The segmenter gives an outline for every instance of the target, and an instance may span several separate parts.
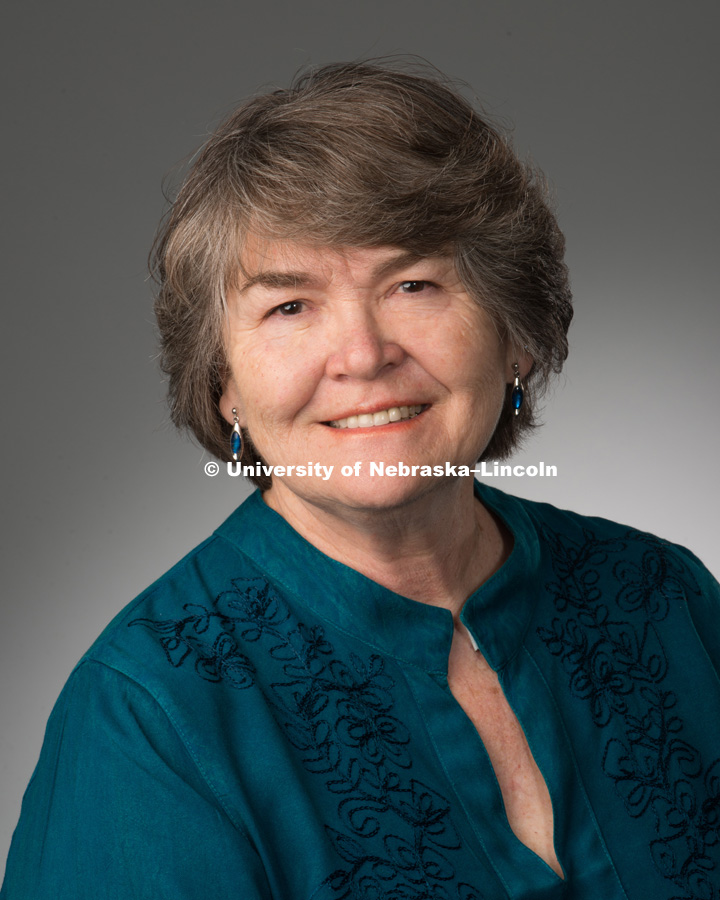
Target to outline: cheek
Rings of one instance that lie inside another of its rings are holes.
[[[489,391],[491,395],[497,393],[500,397],[504,396],[506,373],[506,364],[505,359],[506,353],[505,342],[499,338],[491,321],[482,311],[478,311],[480,315],[475,321],[475,330],[467,332],[470,336],[465,342],[466,351],[465,355],[466,359],[465,364],[472,373],[472,378],[479,388]]]
[[[472,445],[473,452],[484,449],[496,426],[502,411],[506,393],[504,359],[495,346],[486,344],[474,347],[473,352],[459,354],[457,361],[457,378],[455,391],[458,397],[457,409],[463,423],[462,428]]]
[[[468,314],[451,329],[432,329],[432,342],[426,345],[426,357],[429,367],[434,368],[441,380],[454,392],[468,393],[479,400],[485,397],[492,402],[492,397],[505,395],[505,368],[504,347],[495,335],[491,326],[479,328],[477,318]],[[427,343],[427,334],[424,339]]]
[[[309,358],[293,352],[281,352],[271,341],[251,348],[236,346],[234,353],[234,368],[235,380],[245,411],[248,429],[267,423],[277,427],[279,423],[291,422],[295,415],[313,398],[317,377]]]

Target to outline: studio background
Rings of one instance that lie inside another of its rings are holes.
[[[164,208],[161,178],[197,147],[220,117],[258,87],[285,86],[299,66],[394,53],[413,52],[470,84],[494,117],[515,124],[515,144],[547,173],[554,185],[561,224],[566,234],[576,306],[570,360],[545,408],[545,425],[515,461],[557,465],[558,478],[497,479],[492,483],[507,491],[632,524],[691,547],[717,575],[718,417],[718,164],[718,6],[710,2],[586,2],[390,0],[249,3],[189,0],[42,3],[10,1],[4,7],[1,62],[4,70],[3,215],[3,575],[0,639],[0,876],[25,787],[39,754],[45,721],[72,666],[116,612],[210,532],[249,492],[241,480],[203,474],[208,457],[167,425],[145,264],[155,228]]]

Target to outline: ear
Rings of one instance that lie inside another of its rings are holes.
[[[520,378],[525,379],[534,365],[534,361],[528,350],[515,344],[509,343],[506,352],[506,383],[510,384],[514,381],[515,375],[514,364],[517,364]]]
[[[241,400],[239,392],[233,378],[231,376],[226,379],[222,394],[219,403],[219,409],[224,419],[230,424],[234,424],[234,418],[233,409],[237,410],[238,419],[241,427],[245,427],[245,420],[244,407]]]

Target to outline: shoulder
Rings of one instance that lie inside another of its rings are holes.
[[[479,493],[480,498],[503,517],[513,533],[524,525],[552,555],[585,560],[605,558],[607,562],[616,562],[633,557],[645,558],[647,565],[652,557],[665,560],[671,569],[687,571],[690,576],[714,582],[713,577],[699,559],[687,548],[651,533],[602,517],[585,515],[543,502],[533,501],[506,494],[496,489],[481,485]]]
[[[153,696],[160,698],[166,693],[168,663],[175,668],[179,668],[188,649],[188,640],[180,640],[181,632],[193,631],[199,642],[208,613],[227,600],[228,592],[236,591],[238,585],[264,584],[265,574],[259,563],[248,555],[233,541],[226,538],[230,525],[236,527],[252,527],[253,506],[257,501],[252,497],[243,504],[208,538],[187,554],[118,613],[83,656],[76,667],[76,673],[84,667],[93,672],[99,665],[135,682]]]
[[[549,578],[546,586],[560,604],[578,607],[580,603],[596,597],[612,595],[618,608],[628,615],[636,613],[654,620],[665,619],[670,610],[680,614],[695,632],[720,672],[720,585],[702,562],[689,549],[658,536],[605,518],[584,515],[547,504],[514,497],[483,486],[480,497],[505,517],[512,530],[518,526],[530,532],[537,543],[538,555]]]
[[[225,695],[219,703],[209,689],[220,680],[214,670],[222,653],[206,651],[203,617],[234,583],[258,577],[257,567],[237,546],[217,532],[194,549],[117,614],[73,669],[51,713],[39,761],[26,793],[9,865],[9,897],[86,896],[84,892],[72,893],[76,870],[87,863],[87,872],[113,871],[123,861],[110,852],[117,840],[137,842],[138,860],[164,837],[163,810],[182,807],[184,820],[195,823],[183,831],[201,847],[207,835],[220,836],[223,850],[234,855],[245,853],[247,812],[228,803],[223,778],[228,765],[208,765],[209,747],[220,746],[227,717],[241,718]],[[199,648],[193,664],[181,665],[191,645]],[[236,686],[243,673],[237,653],[232,660]],[[57,873],[66,873],[67,890],[57,890]],[[28,886],[33,879],[48,883],[47,891]],[[144,887],[132,896],[147,896]],[[122,883],[110,876],[110,886]],[[242,864],[255,867],[252,858]],[[188,846],[186,859],[194,858]]]

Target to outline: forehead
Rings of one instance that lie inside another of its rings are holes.
[[[398,246],[385,246],[365,248],[319,246],[295,241],[265,240],[250,234],[241,252],[237,286],[242,293],[255,287],[295,287],[330,284],[336,281],[350,281],[356,283],[372,282],[428,258]],[[452,266],[451,254],[440,253],[429,258]]]

